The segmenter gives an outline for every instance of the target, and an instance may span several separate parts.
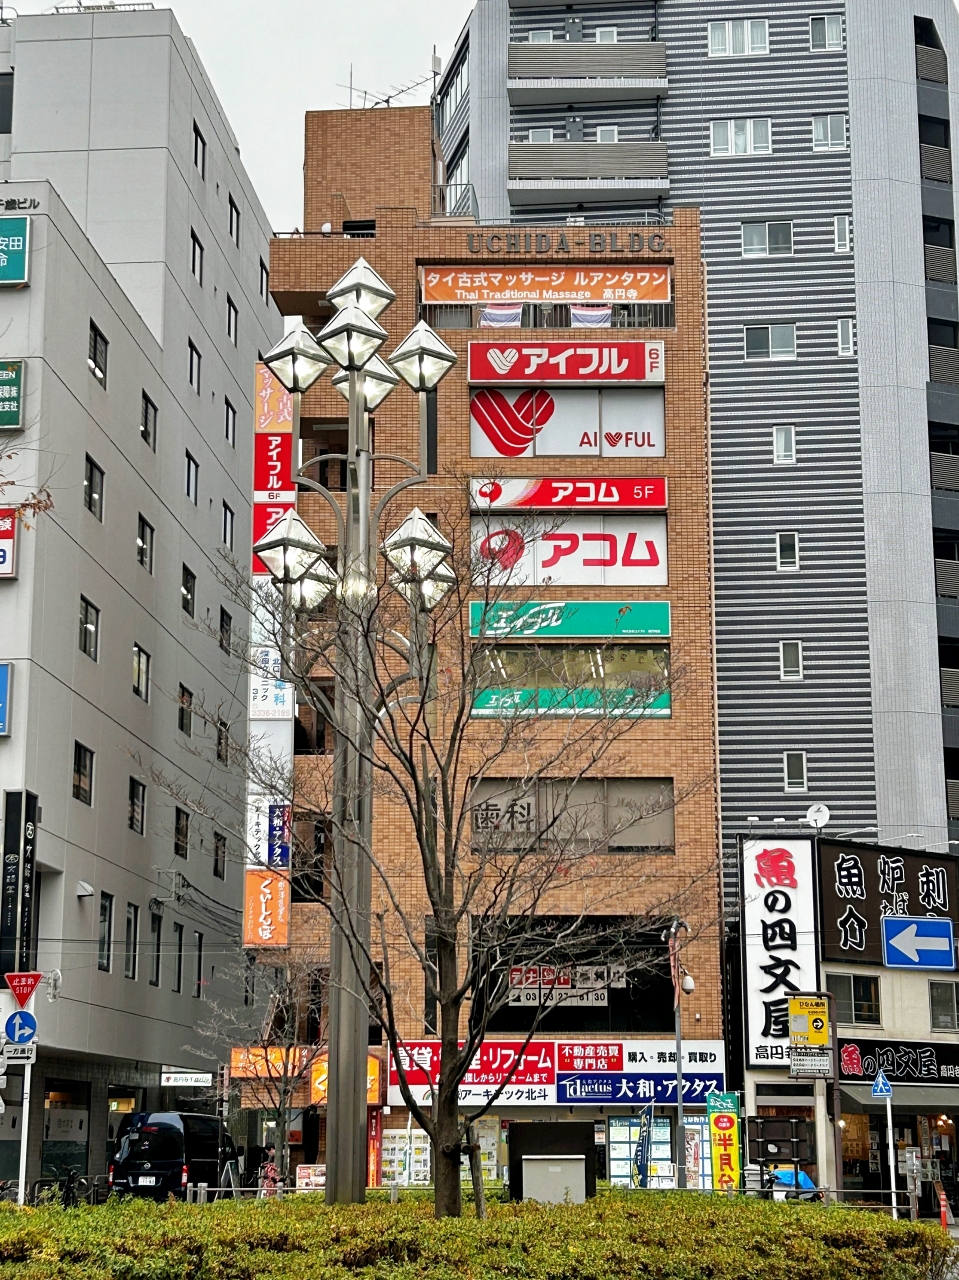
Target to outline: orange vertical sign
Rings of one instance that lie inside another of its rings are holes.
[[[287,947],[289,943],[290,890],[289,872],[268,868],[247,868],[245,874],[243,945],[250,947]]]
[[[255,432],[293,432],[292,396],[276,379],[265,364],[257,363],[255,367]]]

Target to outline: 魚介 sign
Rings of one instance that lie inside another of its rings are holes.
[[[666,521],[665,516],[575,515],[564,518],[555,528],[548,524],[545,528],[525,517],[474,516],[471,523],[474,555],[479,566],[489,565],[492,581],[513,586],[539,585],[568,586],[614,586],[665,585],[668,581]]]
[[[503,383],[518,385],[619,385],[647,382],[664,383],[664,343],[660,341],[596,341],[581,337],[571,342],[546,342],[526,345],[509,342],[470,342],[468,346],[468,382],[477,384],[497,385]]]
[[[662,389],[637,387],[599,390],[561,388],[551,391],[542,388],[508,391],[495,388],[476,389],[470,399],[470,451],[472,457],[493,458],[556,457],[619,458],[663,457],[665,453],[665,415]]]
[[[745,840],[742,849],[742,925],[746,1019],[746,1062],[748,1066],[790,1065],[790,996],[818,990],[812,843],[808,840]]]

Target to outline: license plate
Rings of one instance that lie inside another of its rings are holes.
[[[138,1185],[143,1186],[152,1186],[156,1185],[156,1177],[152,1175],[148,1176],[139,1176]]]

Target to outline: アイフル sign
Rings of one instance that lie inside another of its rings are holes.
[[[496,388],[483,388],[473,392],[470,403],[470,449],[472,457],[497,458],[550,457],[619,458],[663,457],[665,453],[665,424],[663,391],[656,388],[635,387],[598,390],[561,388],[553,391],[543,388],[508,391]]]
[[[492,385],[505,383],[532,386],[605,384],[610,385],[664,381],[664,343],[660,341],[592,341],[582,337],[572,342],[516,343],[504,342],[490,343],[470,342],[468,349],[468,379],[470,383]]]
[[[502,510],[588,510],[611,511],[636,510],[665,510],[667,506],[667,480],[662,477],[608,478],[559,478],[545,478],[471,480],[471,506],[479,511]]]
[[[742,849],[742,925],[746,1022],[746,1061],[748,1066],[788,1066],[790,1045],[790,996],[818,989],[812,844],[810,840],[777,841],[745,840]]]
[[[577,514],[564,518],[558,528],[542,528],[534,521],[504,517],[473,517],[471,524],[474,553],[479,565],[489,564],[493,580],[514,586],[537,585],[574,586],[665,585],[668,581],[666,521],[664,516],[609,516]]]

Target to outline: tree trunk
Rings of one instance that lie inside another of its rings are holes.
[[[434,1163],[435,1217],[462,1216],[462,1196],[460,1170],[462,1144],[458,1110],[458,1088],[449,1089],[441,1081],[433,1111],[436,1139],[433,1152]]]
[[[470,1171],[477,1219],[485,1219],[487,1215],[483,1179],[481,1153],[477,1130],[474,1122],[468,1126],[466,1135],[468,1146]]]

